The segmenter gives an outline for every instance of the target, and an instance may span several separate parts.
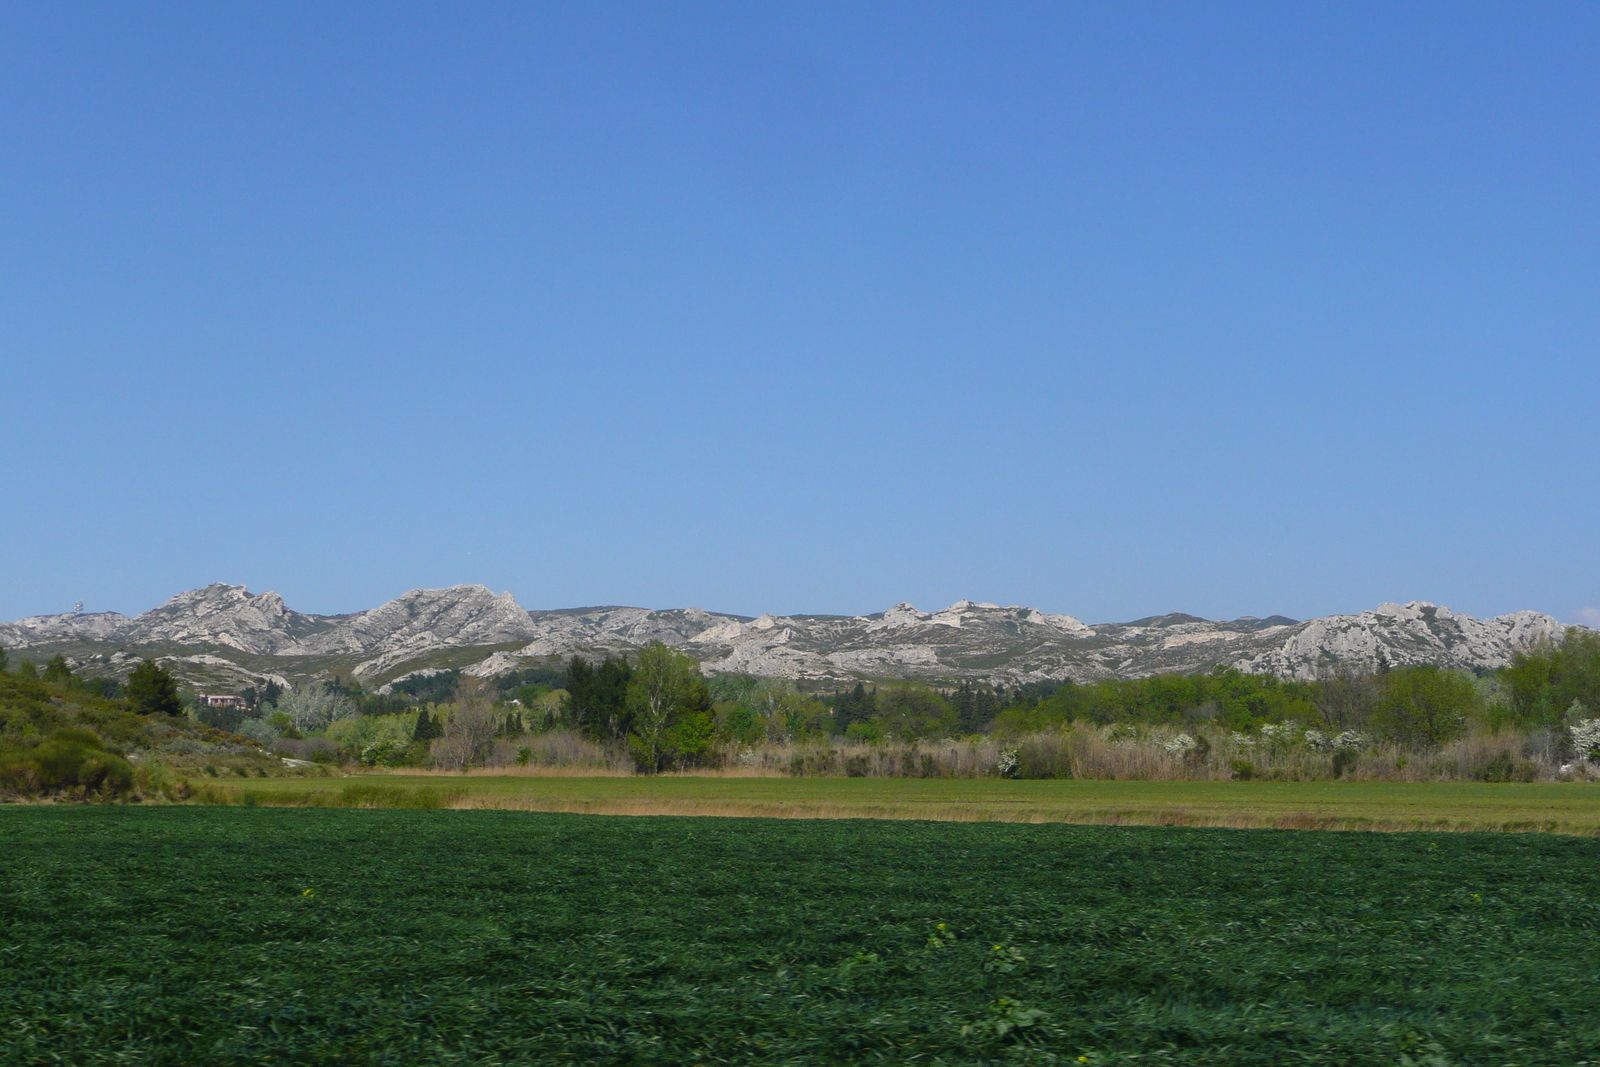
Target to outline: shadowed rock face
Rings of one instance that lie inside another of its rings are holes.
[[[428,657],[453,650],[512,645],[467,661],[470,672],[495,675],[556,656],[626,654],[656,639],[701,658],[706,670],[810,680],[901,677],[935,679],[978,678],[1006,684],[1067,677],[1081,681],[1206,669],[1218,664],[1288,676],[1309,676],[1338,663],[1365,669],[1423,663],[1466,669],[1490,669],[1505,665],[1516,651],[1561,635],[1565,627],[1547,615],[1525,611],[1482,621],[1428,603],[1386,604],[1364,613],[1299,622],[1278,616],[1219,622],[1176,613],[1123,624],[1086,625],[1074,617],[963,600],[939,612],[923,612],[906,603],[869,616],[734,616],[692,608],[659,610],[619,606],[526,612],[508,592],[496,595],[480,584],[412,591],[369,611],[336,617],[291,611],[277,593],[251,594],[245,587],[218,584],[180,594],[159,607],[131,619],[114,613],[41,616],[0,625],[0,644],[11,648],[185,646],[196,654],[169,655],[175,664],[227,665],[229,650],[248,655],[324,660],[340,656],[357,675],[376,679],[431,665]],[[131,666],[127,652],[115,652],[107,661]]]

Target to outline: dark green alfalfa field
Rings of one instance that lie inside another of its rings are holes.
[[[1419,835],[891,822],[621,818],[496,812],[64,807],[0,809],[0,1062],[9,1064],[880,1063],[1576,1064],[1600,1059],[1600,842],[1539,835]]]

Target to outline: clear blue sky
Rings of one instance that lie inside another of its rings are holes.
[[[617,603],[740,611],[868,613],[904,599],[932,609],[966,596],[1114,621],[1160,612],[1310,616],[1425,598],[1480,615],[1531,607],[1577,622],[1600,603],[1600,8],[1591,3],[1449,4],[71,4],[16,2],[0,7],[0,438],[9,474],[0,523],[0,618],[70,609],[143,611],[181,589],[220,580],[280,591],[302,611],[357,611],[413,587],[480,581],[535,608]]]

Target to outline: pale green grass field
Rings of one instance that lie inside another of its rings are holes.
[[[232,802],[342,806],[408,806],[419,799],[431,806],[636,815],[698,815],[800,818],[857,818],[1376,830],[1538,831],[1600,836],[1600,784],[1261,782],[833,778],[615,777],[373,774],[345,777],[268,779],[218,787]]]

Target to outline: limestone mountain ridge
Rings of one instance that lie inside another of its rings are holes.
[[[43,615],[0,625],[0,645],[30,660],[59,652],[85,673],[123,676],[143,654],[166,660],[191,684],[217,687],[345,674],[379,689],[414,672],[456,668],[484,676],[559,662],[572,655],[626,655],[656,639],[700,658],[707,672],[734,672],[821,684],[911,677],[935,682],[971,679],[1004,685],[1069,678],[1079,681],[1203,670],[1219,665],[1306,678],[1335,664],[1366,670],[1428,662],[1455,669],[1488,670],[1507,664],[1514,653],[1560,637],[1567,628],[1550,616],[1528,610],[1482,620],[1422,601],[1303,621],[1278,616],[1218,621],[1177,613],[1118,624],[1086,624],[1072,616],[967,600],[930,613],[904,603],[870,615],[743,616],[691,608],[660,610],[620,606],[528,611],[508,592],[497,594],[480,584],[413,590],[366,612],[321,616],[291,610],[280,595],[220,583],[185,592],[138,616],[104,613]]]

